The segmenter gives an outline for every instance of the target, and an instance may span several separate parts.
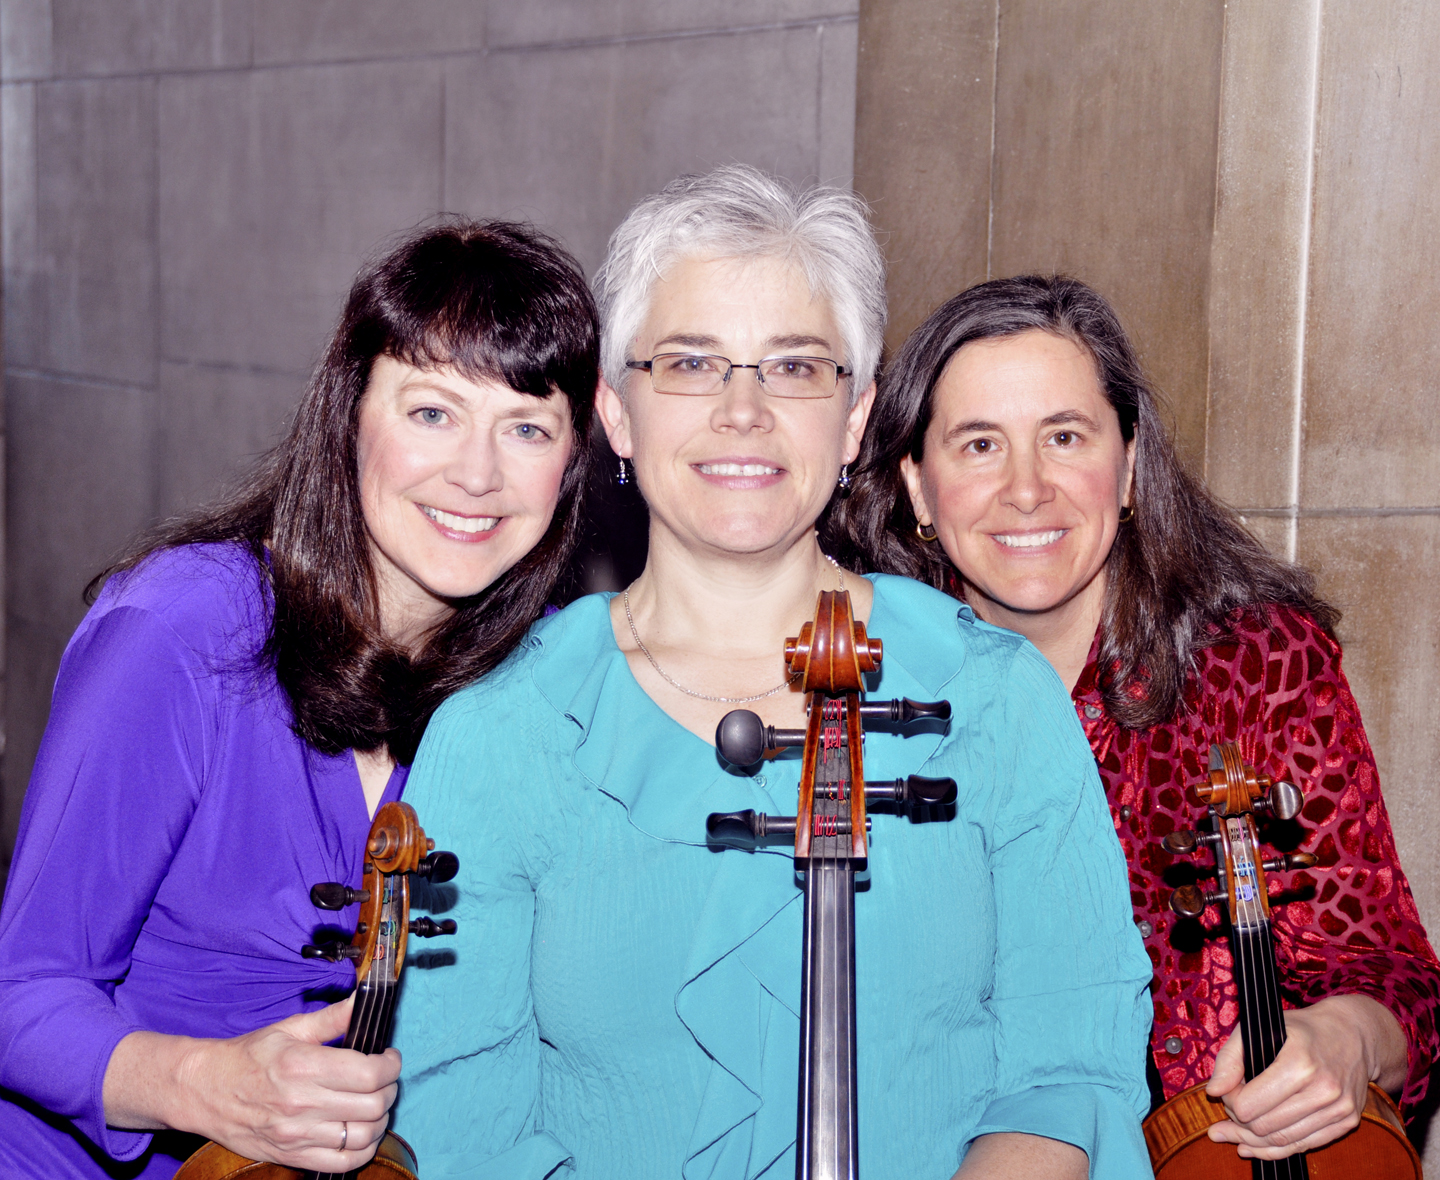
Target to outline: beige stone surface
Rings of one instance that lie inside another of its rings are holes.
[[[1031,271],[1072,273],[1111,298],[1140,349],[1148,373],[1171,405],[1180,452],[1196,462],[1203,453],[1208,346],[1206,304],[1215,182],[1215,162],[1224,8],[1210,0],[1179,0],[1164,4],[1136,4],[1127,0],[1013,0],[1002,5],[995,102],[994,198],[989,271],[996,277]]]
[[[993,73],[997,15],[995,2],[937,3],[932,0],[869,0],[861,5],[856,108],[855,188],[871,205],[890,269],[890,319],[886,342],[892,352],[928,313],[953,294],[987,278],[987,231],[990,201]]]
[[[1227,6],[1209,298],[1209,388],[1204,472],[1213,491],[1233,504],[1248,507],[1283,507],[1295,504],[1298,459],[1297,438],[1309,237],[1309,210],[1320,0],[1278,5],[1261,0],[1236,0]]]
[[[1432,937],[1440,934],[1440,815],[1435,803],[1440,790],[1440,618],[1434,587],[1440,582],[1440,514],[1301,518],[1299,534],[1301,560],[1316,571],[1322,592],[1345,612],[1338,632],[1345,648],[1345,665],[1376,755],[1401,857]]]
[[[1440,136],[1440,6],[1428,0],[1390,0],[1376,5],[1327,4],[1322,45],[1311,290],[1308,321],[1301,503],[1307,507],[1440,505],[1440,449],[1436,440],[1440,356]]]

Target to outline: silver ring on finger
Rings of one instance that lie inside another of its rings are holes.
[[[342,1122],[342,1139],[340,1144],[338,1150],[343,1152],[346,1148],[346,1145],[348,1141],[348,1122]]]

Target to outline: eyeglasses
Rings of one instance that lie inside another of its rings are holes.
[[[802,399],[831,398],[841,378],[851,376],[854,372],[827,358],[800,356],[783,356],[764,358],[757,364],[735,364],[724,356],[683,353],[657,354],[648,361],[628,360],[626,369],[649,372],[654,390],[663,394],[698,396],[714,395],[723,391],[735,369],[755,369],[760,384],[767,393],[776,397]]]

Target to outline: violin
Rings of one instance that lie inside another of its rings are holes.
[[[342,939],[301,947],[302,957],[354,961],[357,979],[353,1011],[342,1047],[370,1054],[382,1053],[388,1044],[408,934],[426,938],[456,933],[455,920],[409,919],[409,874],[442,884],[457,874],[460,862],[451,852],[437,851],[420,826],[414,809],[403,802],[390,802],[379,808],[368,835],[361,887],[357,890],[333,881],[313,886],[310,900],[320,909],[337,910],[358,902],[361,909],[356,931],[349,943]],[[362,1180],[416,1180],[418,1169],[413,1150],[399,1136],[387,1131],[370,1162],[347,1174],[304,1171],[276,1164],[250,1160],[209,1141],[186,1160],[174,1180],[339,1180],[342,1175]]]
[[[750,810],[709,815],[706,826],[711,842],[745,846],[776,837],[793,839],[795,863],[804,898],[801,962],[801,1023],[796,1180],[858,1180],[858,1124],[855,948],[855,874],[866,867],[869,824],[866,805],[899,808],[918,820],[956,800],[955,780],[917,776],[887,782],[867,783],[863,770],[863,731],[867,723],[906,724],[927,719],[949,720],[949,702],[922,703],[906,700],[862,704],[863,675],[879,670],[884,646],[853,619],[848,592],[821,592],[814,619],[785,645],[786,670],[808,695],[805,730],[776,729],[748,710],[733,710],[720,721],[715,744],[726,761],[742,768],[756,765],[767,752],[803,745],[797,816],[770,816]]]
[[[1183,855],[1207,846],[1213,851],[1217,889],[1207,892],[1191,884],[1175,889],[1168,906],[1184,918],[1199,918],[1207,906],[1216,905],[1228,912],[1246,1082],[1271,1066],[1286,1038],[1270,920],[1271,904],[1265,873],[1315,867],[1316,857],[1303,852],[1262,860],[1255,813],[1286,821],[1298,815],[1305,798],[1290,782],[1275,782],[1243,763],[1235,744],[1215,744],[1210,749],[1208,781],[1195,790],[1208,809],[1206,830],[1172,832],[1162,840],[1166,850]],[[1231,1144],[1210,1141],[1208,1127],[1229,1118],[1221,1101],[1207,1096],[1203,1082],[1175,1096],[1145,1121],[1143,1128],[1157,1180],[1421,1180],[1421,1160],[1405,1135],[1399,1113],[1390,1097],[1371,1083],[1360,1124],[1343,1137],[1315,1150],[1278,1160],[1242,1159]]]

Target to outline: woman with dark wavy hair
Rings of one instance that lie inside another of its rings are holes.
[[[943,304],[908,339],[883,379],[849,498],[829,522],[835,546],[854,566],[913,576],[962,597],[983,619],[1026,635],[1048,658],[1069,690],[1095,755],[1129,865],[1136,920],[1156,968],[1152,1054],[1166,1098],[1205,1080],[1232,1117],[1210,1131],[1248,1156],[1275,1158],[1321,1146],[1356,1125],[1371,1080],[1401,1097],[1407,1110],[1421,1099],[1436,1051],[1440,974],[1396,853],[1369,743],[1341,666],[1336,610],[1318,597],[1308,571],[1272,557],[1178,460],[1129,340],[1107,300],[1081,282],[1063,277],[1025,276],[979,284]],[[1164,871],[1177,859],[1158,843],[1171,830],[1194,827],[1202,812],[1186,789],[1199,780],[1213,742],[1238,742],[1245,762],[1304,789],[1303,842],[1328,872],[1291,876],[1294,886],[1318,888],[1313,901],[1278,907],[1273,918],[1289,1037],[1274,1065],[1246,1084],[1234,1001],[1228,949],[1169,915]]]
[[[104,586],[67,648],[27,797],[0,923],[0,1127],[8,1177],[169,1177],[202,1135],[244,1156],[324,1173],[348,1173],[372,1157],[395,1095],[400,1058],[325,1046],[346,1030],[350,1002],[329,1003],[355,983],[350,963],[303,959],[298,951],[324,924],[354,922],[355,909],[333,917],[312,905],[309,886],[328,879],[358,886],[370,816],[400,795],[425,723],[444,696],[495,668],[542,612],[570,557],[586,474],[585,438],[599,372],[595,307],[578,266],[554,241],[522,225],[452,221],[416,233],[362,272],[286,438],[237,492],[218,506],[161,527],[91,585]]]

